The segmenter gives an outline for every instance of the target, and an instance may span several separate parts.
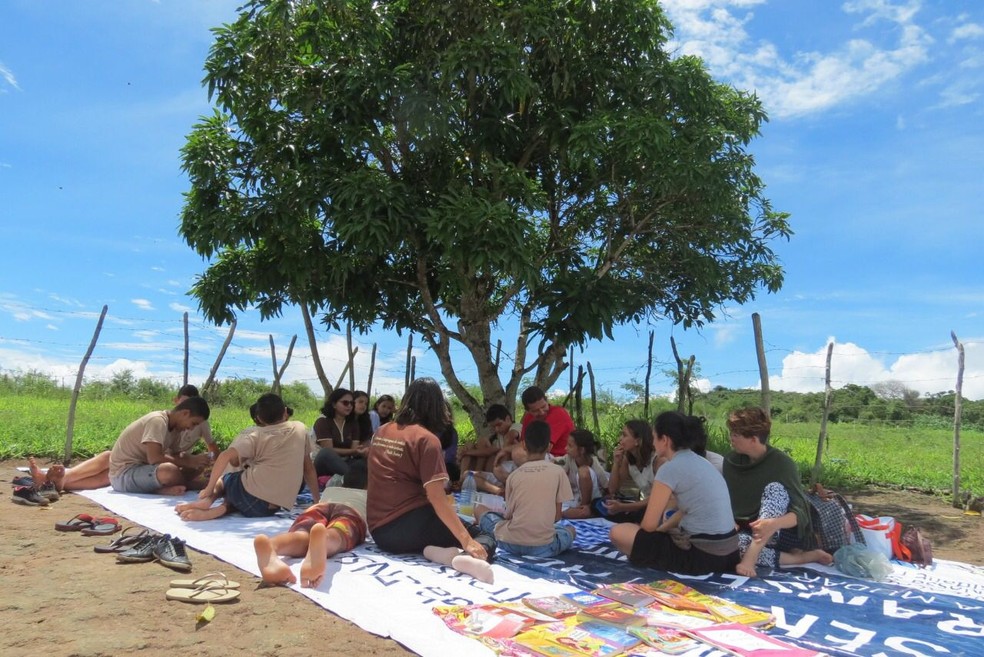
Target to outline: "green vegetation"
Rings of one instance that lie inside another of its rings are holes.
[[[823,483],[847,490],[875,484],[945,492],[951,489],[952,457],[952,419],[947,421],[946,395],[933,395],[905,420],[879,420],[870,417],[869,404],[856,404],[853,388],[835,396],[838,420],[828,424],[828,445],[824,455]],[[0,459],[36,457],[57,458],[63,454],[70,392],[43,374],[33,372],[16,376],[0,375]],[[174,392],[168,385],[148,380],[135,381],[124,372],[110,382],[89,384],[83,388],[76,413],[73,450],[76,459],[87,457],[109,448],[122,428],[145,412],[170,406]],[[773,396],[776,420],[772,436],[773,445],[790,453],[806,475],[813,466],[819,432],[821,395],[780,393]],[[211,425],[220,445],[225,445],[250,422],[246,407],[270,387],[264,380],[240,379],[221,382],[212,403]],[[711,449],[723,453],[729,450],[725,420],[728,410],[758,401],[756,392],[719,389],[700,397],[693,411],[707,418]],[[964,421],[961,437],[961,488],[978,495],[984,493],[984,431],[979,424]],[[622,405],[609,401],[599,407],[599,437],[610,455],[624,421],[644,415],[641,401]],[[287,386],[283,396],[295,410],[295,418],[310,426],[317,417],[321,402],[304,386]],[[466,414],[455,403],[456,425],[463,443],[474,439],[474,432]],[[676,407],[665,399],[650,404],[650,416]],[[978,412],[982,402],[964,402],[964,411]],[[952,415],[952,394],[948,412]]]

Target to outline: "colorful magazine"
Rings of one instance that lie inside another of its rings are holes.
[[[674,603],[681,598],[702,608],[719,622],[728,623],[738,623],[753,627],[767,627],[774,624],[774,618],[771,613],[748,608],[728,600],[702,593],[680,582],[673,580],[660,580],[647,585],[647,589],[654,591],[662,590],[675,596]],[[692,609],[673,607],[679,611],[686,612]],[[658,600],[663,605],[663,599]]]
[[[584,591],[578,591],[574,592],[561,594],[561,597],[582,608],[604,606],[612,607],[618,605],[618,603],[610,599]]]
[[[443,607],[435,607],[434,612],[439,615],[449,628],[461,634],[479,638],[485,637],[493,639],[509,638],[532,627],[537,622],[533,617],[498,604]]]
[[[665,627],[677,629],[687,629],[705,627],[714,624],[718,621],[709,615],[700,615],[675,611],[665,608],[648,607],[638,611],[639,615],[645,619],[648,626],[659,627]]]
[[[578,623],[573,617],[566,620],[537,626],[512,638],[512,643],[548,657],[614,657],[639,644],[641,640],[614,626],[596,622]]]
[[[601,606],[584,608],[580,610],[578,616],[578,620],[582,622],[588,622],[593,621],[602,622],[620,627],[642,625],[646,625],[646,618],[636,613],[636,609],[629,607],[619,605],[612,607]]]
[[[612,584],[596,588],[592,593],[608,598],[630,607],[645,607],[656,602],[656,597],[638,590],[626,584]]]
[[[558,596],[546,596],[542,597],[532,597],[524,598],[522,602],[534,611],[541,613],[556,619],[566,618],[579,612],[582,608],[569,600]]]
[[[648,645],[655,648],[666,654],[676,654],[687,651],[700,646],[700,642],[681,631],[673,628],[641,626],[628,628],[629,633],[639,638]]]
[[[686,631],[692,636],[700,641],[742,657],[822,657],[824,654],[785,642],[739,623],[730,623]]]

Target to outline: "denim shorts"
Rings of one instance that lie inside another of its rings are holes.
[[[555,525],[554,537],[552,541],[544,545],[534,546],[514,544],[497,539],[499,549],[518,556],[553,557],[571,548],[574,538],[570,531],[563,525]],[[481,518],[478,525],[481,530],[487,534],[494,535],[495,526],[505,518],[501,515],[493,512],[487,512]]]
[[[227,505],[240,512],[245,517],[264,517],[274,515],[280,507],[272,506],[267,502],[253,495],[246,490],[242,482],[242,470],[225,474],[222,479],[224,490],[224,500]]]
[[[111,478],[111,485],[114,490],[127,493],[141,493],[148,494],[156,492],[163,487],[156,476],[157,465],[143,464],[129,467]]]

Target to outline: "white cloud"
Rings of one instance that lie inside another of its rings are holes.
[[[55,331],[59,330],[60,329],[56,326],[52,324],[49,324],[45,326],[47,329]]]
[[[152,265],[151,270],[157,272],[162,272],[166,270],[162,267],[158,266],[153,266]]]
[[[984,26],[974,23],[970,23],[959,26],[952,31],[948,41],[953,43],[959,40],[971,40],[984,37]]]
[[[753,12],[738,16],[736,10],[761,4],[753,0],[664,0],[664,5],[676,29],[675,39],[681,53],[701,56],[715,75],[722,76],[742,88],[754,89],[774,116],[797,116],[815,113],[871,93],[928,59],[928,47],[932,40],[924,30],[913,22],[919,7],[916,2],[895,6],[882,0],[862,0],[844,3],[843,8],[846,13],[861,16],[860,27],[868,27],[879,21],[894,22],[898,34],[897,41],[892,47],[879,46],[865,39],[855,38],[826,52],[798,52],[785,57],[772,42],[765,41],[753,42],[745,28],[754,18]]]
[[[140,309],[149,311],[154,309],[152,303],[148,300],[140,298],[135,299],[131,299],[131,303],[132,303]]]
[[[182,313],[186,312],[191,313],[195,311],[192,308],[176,302],[171,302],[168,307],[173,311]]]
[[[942,347],[937,350],[899,356],[888,366],[863,348],[853,343],[839,343],[835,342],[831,362],[831,386],[836,389],[852,384],[867,386],[890,380],[897,380],[923,395],[955,390],[957,372],[957,353],[955,348]],[[797,392],[822,392],[824,387],[827,348],[825,344],[816,351],[809,353],[795,351],[783,358],[781,374],[770,376],[770,389]],[[984,399],[984,341],[965,341],[965,368],[962,394],[969,399]]]
[[[13,73],[10,69],[1,62],[0,63],[0,80],[4,80],[5,84],[15,89],[20,90],[19,86]],[[5,91],[2,84],[0,86],[0,93]]]

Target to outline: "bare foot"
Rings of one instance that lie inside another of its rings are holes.
[[[800,565],[810,563],[819,563],[823,565],[829,565],[833,563],[833,556],[821,549],[817,549],[806,551],[795,549],[788,552],[780,553],[780,557],[779,566],[785,566]]]
[[[300,568],[301,580],[301,586],[305,588],[315,588],[319,586],[325,574],[328,548],[328,531],[325,525],[315,524],[310,531],[308,550]]]
[[[186,491],[186,487],[183,485],[175,485],[171,486],[168,486],[158,489],[155,494],[167,496],[178,496],[183,495]]]
[[[211,508],[213,501],[206,499],[203,499],[192,502],[188,502],[180,503],[175,506],[175,510],[179,515],[185,511],[193,509],[204,510]]]
[[[257,562],[263,581],[275,585],[284,585],[296,583],[296,579],[289,567],[276,553],[271,541],[268,536],[260,534],[254,538],[254,548],[257,558]]]
[[[60,464],[56,464],[49,467],[46,474],[47,481],[53,484],[58,492],[64,492],[64,481],[66,474],[66,468]]]
[[[228,510],[224,504],[205,510],[195,508],[189,509],[179,513],[182,520],[189,521],[202,521],[214,519],[226,514]]]
[[[757,572],[754,561],[749,564],[746,559],[744,559],[736,566],[736,572],[740,575],[747,577],[753,578],[757,576]]]
[[[43,471],[37,464],[36,459],[32,456],[28,458],[29,466],[29,471],[35,487],[39,487],[45,483],[50,482],[55,483],[57,490],[62,491],[61,480],[63,480],[65,470],[63,466],[59,465],[54,465],[48,468],[47,472]]]

